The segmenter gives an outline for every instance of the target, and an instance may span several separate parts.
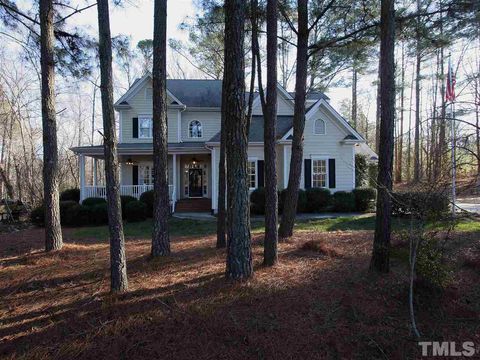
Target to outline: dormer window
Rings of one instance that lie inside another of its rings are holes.
[[[316,119],[314,125],[314,134],[317,135],[325,135],[326,133],[326,126],[325,121],[321,119]]]
[[[189,127],[189,137],[192,138],[202,138],[203,134],[202,130],[202,126],[201,122],[197,120],[194,120],[190,122]]]

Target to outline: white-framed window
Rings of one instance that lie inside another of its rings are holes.
[[[314,123],[314,134],[317,135],[325,135],[326,133],[326,125],[325,121],[321,119],[317,119]]]
[[[139,120],[139,138],[152,138],[153,130],[153,121],[151,117],[140,117]]]
[[[327,169],[328,164],[326,159],[312,159],[312,187],[315,188],[323,188],[327,187],[328,171],[328,167]]]
[[[153,166],[151,165],[140,165],[139,168],[139,174],[138,172],[139,177],[138,181],[139,185],[153,185],[154,179]]]
[[[203,136],[203,131],[201,122],[197,120],[192,120],[189,124],[189,137],[192,138],[202,138]]]
[[[253,189],[257,188],[257,161],[255,160],[248,160],[247,165],[247,183],[250,189]]]

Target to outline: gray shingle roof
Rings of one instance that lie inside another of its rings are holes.
[[[248,141],[251,142],[263,142],[264,132],[264,121],[263,116],[252,116],[252,120],[250,126],[249,138]],[[293,122],[293,116],[277,116],[277,129],[276,127],[277,139],[281,138],[291,129]],[[220,142],[220,132],[219,132],[211,138],[209,142]]]
[[[149,151],[153,152],[153,143],[118,143],[118,151],[119,155],[126,154],[128,155],[129,151],[136,151],[149,152]],[[180,143],[168,143],[168,150],[180,149],[196,151],[201,151],[206,150],[204,142],[184,142]],[[97,145],[93,146],[86,146],[74,147],[70,149],[74,152],[79,154],[94,155],[103,155],[104,150],[103,145]]]
[[[167,79],[167,87],[170,92],[185,105],[188,107],[221,107],[222,89],[222,80],[201,80],[179,79]]]
[[[306,100],[318,100],[323,99],[327,100],[331,99],[328,96],[321,92],[307,92]],[[295,92],[289,92],[289,93],[294,99],[295,95]]]

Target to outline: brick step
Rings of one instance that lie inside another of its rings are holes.
[[[178,212],[209,212],[211,209],[211,199],[206,198],[203,198],[199,199],[183,199],[179,200],[176,202],[175,211]]]

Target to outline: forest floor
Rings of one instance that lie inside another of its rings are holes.
[[[63,251],[47,254],[43,252],[43,229],[31,228],[0,236],[0,358],[47,359],[135,359],[148,358],[171,359],[386,359],[419,358],[421,349],[411,334],[408,309],[407,245],[395,234],[390,274],[379,276],[368,272],[373,235],[371,218],[321,220],[299,224],[294,237],[288,242],[279,244],[279,264],[272,268],[262,267],[262,225],[255,223],[253,247],[255,274],[251,280],[236,284],[225,281],[225,250],[215,250],[214,224],[172,219],[172,255],[161,259],[149,260],[150,244],[147,234],[152,223],[126,224],[129,289],[127,293],[114,296],[109,294],[109,250],[105,227],[64,230],[65,245]],[[461,224],[447,244],[447,262],[452,272],[452,281],[444,291],[435,290],[417,283],[415,298],[417,321],[423,340],[473,341],[480,346],[480,221],[470,220]]]

